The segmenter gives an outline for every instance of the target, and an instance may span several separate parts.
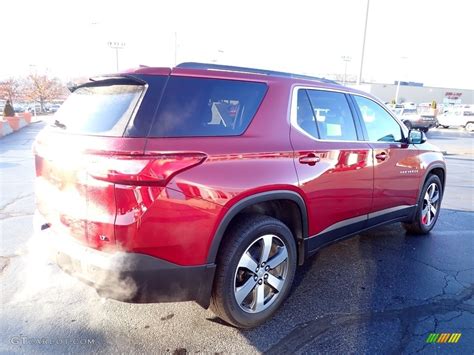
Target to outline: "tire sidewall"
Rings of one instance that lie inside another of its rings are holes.
[[[233,322],[249,328],[262,323],[271,317],[285,299],[290,291],[296,269],[296,265],[297,255],[295,241],[289,229],[284,224],[275,222],[261,224],[256,228],[246,232],[242,237],[242,241],[232,256],[228,269],[226,270],[227,274],[224,284],[224,306],[227,312],[231,317]],[[257,314],[248,313],[242,310],[235,299],[234,294],[234,280],[236,268],[241,257],[248,247],[257,239],[266,234],[273,234],[279,237],[286,247],[288,254],[288,268],[286,281],[281,293],[275,301],[265,310]]]

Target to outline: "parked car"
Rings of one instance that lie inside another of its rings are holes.
[[[406,109],[416,109],[417,107],[416,103],[412,102],[406,102],[402,103],[402,106]]]
[[[401,109],[396,109],[396,114],[399,119],[406,125],[408,129],[418,129],[426,133],[429,129],[437,126],[437,121],[435,117],[430,116],[426,116],[420,115],[416,109],[408,109],[405,108]]]
[[[51,104],[48,108],[48,112],[53,113],[57,112],[61,106],[60,104]]]
[[[184,63],[175,68],[142,68],[99,79],[79,86],[69,97],[55,117],[55,123],[41,132],[34,143],[37,211],[34,223],[44,241],[52,246],[55,261],[61,268],[94,287],[102,296],[130,302],[196,301],[203,307],[208,307],[229,324],[243,328],[255,327],[271,317],[289,294],[297,268],[322,247],[372,227],[401,221],[409,233],[429,234],[438,219],[446,178],[445,162],[441,152],[427,141],[423,132],[408,129],[374,96],[321,79],[256,69],[194,63]]]
[[[17,113],[21,113],[25,112],[25,107],[22,105],[18,104],[14,104],[13,107],[15,112]]]
[[[464,127],[466,130],[471,132],[474,131],[474,112],[473,105],[467,105],[464,107],[447,111],[442,114],[438,116],[438,125],[444,128],[448,128],[452,126],[457,127]]]
[[[40,104],[36,104],[34,105],[30,105],[26,107],[26,111],[31,113],[35,113],[37,114],[42,113],[41,105]]]

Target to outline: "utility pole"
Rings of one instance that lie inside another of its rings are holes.
[[[109,47],[113,49],[115,49],[116,59],[116,70],[118,73],[119,69],[119,49],[123,49],[125,46],[126,45],[125,42],[117,42],[109,41],[108,44]]]
[[[365,19],[364,31],[363,38],[362,49],[361,56],[359,74],[357,80],[357,85],[359,85],[361,84],[361,80],[363,69],[364,56],[365,52],[365,48],[366,36],[368,19],[369,11],[369,6],[370,0],[367,0],[366,14]]]
[[[345,63],[344,75],[343,80],[343,85],[347,84],[346,83],[347,69],[348,62],[350,62],[352,58],[349,56],[341,56],[341,58]]]

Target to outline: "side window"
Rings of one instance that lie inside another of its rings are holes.
[[[358,139],[354,122],[350,108],[344,93],[341,93],[317,90],[307,90],[314,114],[321,139],[345,141],[357,141]]]
[[[255,114],[267,90],[267,85],[262,83],[228,80],[187,77],[171,76],[165,89],[157,114],[150,133],[150,137],[229,136],[241,135],[249,125]]]
[[[313,113],[312,108],[307,95],[306,90],[302,89],[298,89],[297,114],[297,122],[299,127],[314,138],[318,138],[318,135],[315,120]]]
[[[378,141],[383,142],[400,142],[402,139],[402,133],[401,128],[397,122],[378,104],[373,101],[366,98],[354,95],[354,98],[360,110],[367,132],[369,140],[374,142]]]

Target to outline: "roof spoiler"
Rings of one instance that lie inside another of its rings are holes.
[[[121,75],[112,74],[110,75],[103,75],[89,78],[89,81],[81,84],[71,83],[70,82],[67,86],[71,93],[82,87],[96,86],[100,85],[116,83],[118,81],[124,84],[129,84],[142,85],[146,84],[146,82],[132,75],[125,74]]]

